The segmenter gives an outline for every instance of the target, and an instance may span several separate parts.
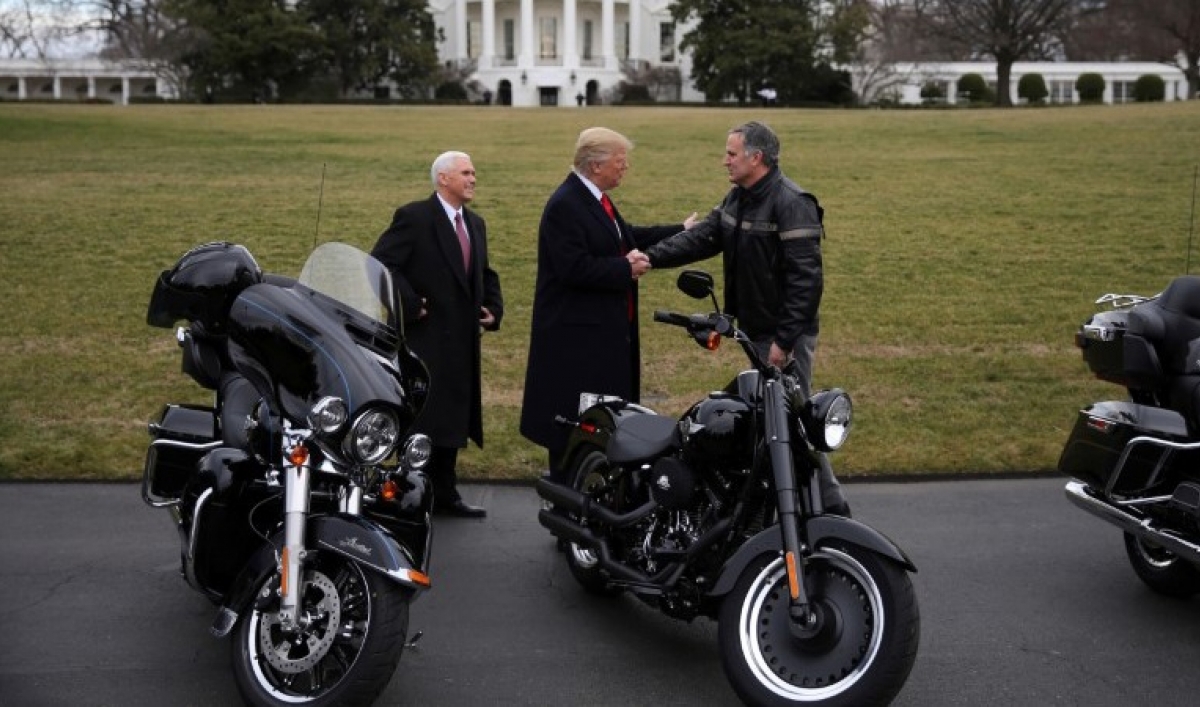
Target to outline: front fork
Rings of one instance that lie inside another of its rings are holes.
[[[285,423],[284,432],[284,545],[278,559],[280,579],[280,600],[279,617],[283,631],[293,631],[302,628],[301,597],[303,590],[303,567],[306,557],[306,534],[311,495],[311,465],[307,441],[313,434],[308,430],[292,428]],[[356,482],[339,489],[338,509],[341,514],[361,515],[363,488]]]
[[[294,430],[285,425],[284,443],[284,545],[279,559],[281,604],[279,614],[282,629],[286,631],[297,630],[300,626],[300,599],[303,581],[302,568],[305,557],[306,528],[310,505],[311,470],[308,449],[305,443],[311,434],[306,430]]]
[[[768,380],[765,385],[764,395],[765,421],[765,434],[772,467],[782,541],[790,595],[790,615],[802,627],[811,627],[818,622],[808,596],[803,574],[802,545],[799,535],[799,511],[797,501],[797,489],[790,433],[782,384],[777,380]],[[820,505],[820,493],[815,491],[811,496],[811,503]],[[821,508],[812,508],[810,512],[817,513]],[[813,484],[818,482],[813,474]]]

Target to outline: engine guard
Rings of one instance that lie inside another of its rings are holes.
[[[832,515],[820,515],[803,520],[804,529],[802,534],[811,548],[819,548],[831,541],[839,540],[864,548],[896,563],[906,570],[915,573],[918,569],[904,551],[895,543],[877,530],[850,518]],[[737,551],[725,564],[713,589],[709,592],[709,596],[722,596],[730,592],[745,568],[758,557],[764,554],[779,555],[782,551],[782,541],[779,525],[774,525],[761,531],[740,547]]]
[[[308,546],[323,549],[343,556],[416,592],[431,588],[428,575],[414,567],[410,552],[379,524],[361,517],[346,515],[324,515],[310,518],[306,530]],[[231,633],[238,617],[255,602],[257,588],[277,570],[276,548],[283,545],[282,533],[278,533],[252,556],[237,577],[210,630],[214,636],[223,637]]]

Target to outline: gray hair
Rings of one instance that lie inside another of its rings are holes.
[[[458,151],[447,151],[439,155],[434,161],[432,165],[430,174],[432,183],[435,189],[438,187],[438,175],[449,171],[454,163],[461,159],[465,159],[470,160],[470,156],[464,152]]]
[[[751,121],[738,126],[730,130],[730,134],[742,134],[744,145],[744,150],[747,155],[757,152],[762,155],[763,163],[770,168],[778,164],[780,153],[780,145],[777,135],[766,125],[756,121]]]

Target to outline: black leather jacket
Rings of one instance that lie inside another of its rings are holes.
[[[776,167],[749,189],[734,187],[720,204],[702,222],[649,248],[646,252],[654,268],[680,266],[723,253],[726,311],[737,317],[740,327],[756,341],[771,339],[785,350],[791,350],[800,334],[815,335],[819,332],[818,310],[823,290],[821,247],[823,212],[816,197],[802,190]]]

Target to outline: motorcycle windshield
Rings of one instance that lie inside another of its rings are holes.
[[[303,267],[298,279],[299,284],[321,293],[398,332],[402,331],[401,312],[390,273],[386,267],[373,257],[357,248],[343,243],[331,242],[319,246],[310,255]]]

